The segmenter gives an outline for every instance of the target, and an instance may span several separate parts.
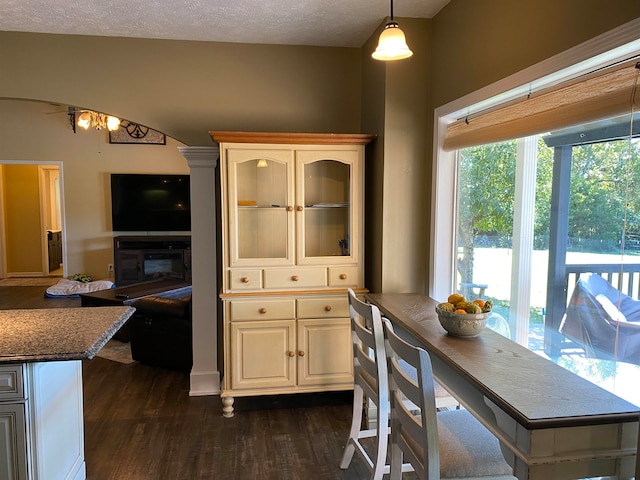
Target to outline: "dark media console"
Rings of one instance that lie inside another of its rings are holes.
[[[191,236],[116,236],[114,240],[114,251],[115,283],[117,287],[143,282],[162,279],[170,279],[191,283]]]

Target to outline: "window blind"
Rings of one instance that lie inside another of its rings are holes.
[[[526,97],[454,122],[448,126],[444,143],[444,149],[450,151],[477,145],[492,143],[533,135],[629,113],[633,102],[632,91],[638,70],[636,58],[584,75],[570,81],[530,94]],[[637,109],[639,99],[635,99]]]

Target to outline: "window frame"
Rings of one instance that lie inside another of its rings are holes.
[[[429,265],[427,282],[429,295],[433,298],[446,298],[455,288],[455,242],[457,175],[456,151],[446,152],[443,147],[448,125],[458,119],[508,102],[529,91],[560,83],[627,57],[631,54],[640,52],[640,40],[637,33],[640,29],[639,18],[492,84],[435,109],[434,114],[434,132],[430,238]]]

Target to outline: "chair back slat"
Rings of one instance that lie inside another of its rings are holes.
[[[354,344],[354,370],[355,380],[363,389],[366,395],[378,405],[382,402],[388,402],[388,384],[386,379],[388,378],[386,360],[384,356],[384,339],[381,316],[378,308],[360,301],[356,297],[350,290],[349,301],[351,314],[352,336]]]
[[[378,402],[378,380],[377,382],[378,368],[373,353],[375,344],[372,333],[362,325],[357,317],[352,317],[352,336],[354,355],[354,380],[364,391],[366,396],[369,397],[376,403]]]

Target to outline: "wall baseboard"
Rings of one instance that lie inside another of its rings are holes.
[[[221,393],[220,380],[220,372],[216,371],[217,372],[199,373],[190,373],[190,387],[189,396],[197,396],[218,395]]]

